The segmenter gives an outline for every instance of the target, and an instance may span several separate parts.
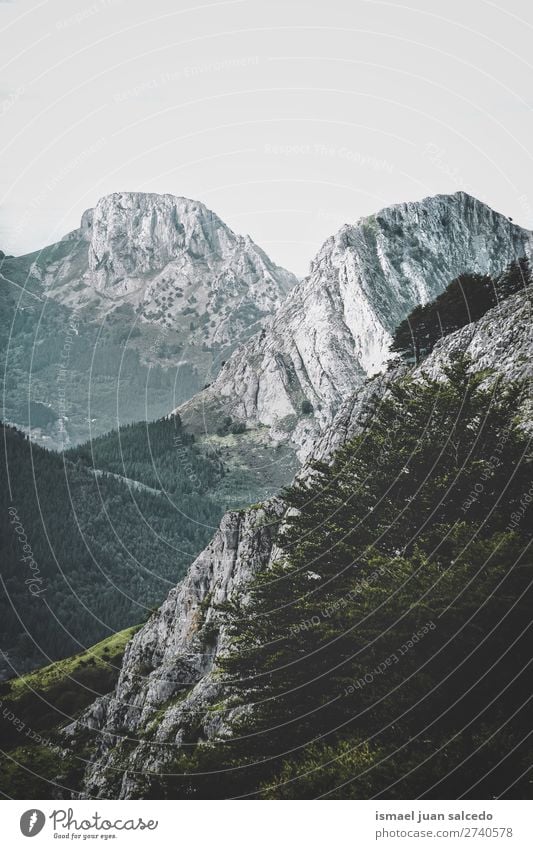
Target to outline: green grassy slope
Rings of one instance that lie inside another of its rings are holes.
[[[0,762],[0,793],[11,798],[53,798],[59,791],[58,784],[63,788],[74,788],[89,753],[79,749],[75,756],[65,748],[65,740],[58,736],[57,729],[75,717],[97,697],[111,691],[119,674],[120,664],[127,644],[137,629],[129,628],[110,637],[74,656],[54,663],[36,671],[4,683],[0,687],[0,747],[2,751]]]

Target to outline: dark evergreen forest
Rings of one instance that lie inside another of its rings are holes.
[[[424,305],[418,305],[398,327],[394,335],[392,350],[417,364],[433,350],[437,342],[451,333],[479,319],[489,310],[512,295],[527,288],[532,283],[532,271],[528,258],[519,258],[508,267],[502,275],[494,279],[487,275],[473,274],[463,274],[451,282],[445,290],[434,300]]]
[[[232,733],[228,740],[211,746],[200,739],[189,754],[181,753],[174,762],[175,777],[154,778],[146,793],[171,797],[356,798],[489,798],[496,796],[530,798],[530,728],[533,579],[531,527],[526,515],[531,498],[532,467],[529,441],[516,418],[525,386],[486,383],[487,373],[472,374],[464,356],[451,363],[443,382],[405,378],[392,384],[389,393],[368,407],[362,432],[336,453],[332,464],[315,463],[314,476],[289,488],[284,495],[293,511],[280,535],[285,556],[258,575],[239,602],[222,612],[233,635],[233,644],[219,666],[227,697],[216,709],[229,718]]]
[[[223,509],[209,495],[209,489],[223,474],[218,458],[200,455],[177,417],[161,421],[122,428],[90,444],[62,455],[36,446],[14,428],[2,426],[3,478],[0,512],[0,545],[2,592],[0,603],[0,641],[7,655],[2,674],[8,676],[74,653],[123,628],[144,620],[154,606],[162,601],[212,535]]]

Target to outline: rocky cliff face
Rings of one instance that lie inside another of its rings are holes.
[[[172,591],[166,601],[131,642],[125,656],[117,687],[111,695],[94,703],[81,719],[67,729],[67,735],[76,740],[85,734],[87,725],[95,734],[97,753],[86,774],[85,792],[88,796],[130,798],[142,794],[144,775],[149,771],[161,772],[178,749],[189,742],[221,738],[227,731],[227,712],[219,705],[220,691],[213,670],[217,655],[227,646],[227,637],[219,625],[213,604],[230,599],[235,591],[242,591],[255,571],[277,558],[276,535],[286,509],[280,499],[273,499],[260,508],[226,515],[210,545],[196,560],[184,582]],[[438,377],[453,352],[467,352],[472,358],[472,369],[491,368],[508,379],[533,376],[533,366],[528,355],[531,345],[531,291],[527,290],[512,297],[488,313],[478,322],[460,330],[441,341],[427,360],[415,371],[415,375],[425,372]],[[323,459],[358,431],[365,404],[372,395],[386,393],[388,383],[404,371],[406,366],[399,365],[388,374],[374,376],[346,400],[316,446],[315,454]]]
[[[249,237],[236,235],[218,216],[199,202],[170,195],[134,193],[115,193],[101,199],[95,208],[85,212],[79,229],[67,235],[61,244],[41,251],[32,266],[32,273],[42,281],[52,297],[70,305],[91,304],[104,312],[119,305],[131,304],[144,321],[175,329],[180,328],[188,332],[189,342],[226,345],[238,342],[265,317],[273,313],[296,280],[291,273],[275,265]]]
[[[195,561],[184,581],[170,592],[166,600],[127,648],[115,693],[94,703],[81,720],[68,728],[65,735],[77,738],[88,728],[95,732],[98,743],[98,757],[88,766],[85,790],[89,796],[127,798],[138,793],[147,770],[158,771],[175,752],[175,747],[196,739],[198,718],[203,717],[210,736],[223,735],[227,714],[211,710],[220,691],[212,672],[216,657],[227,645],[227,636],[220,627],[215,607],[231,599],[233,594],[243,588],[256,571],[267,564],[275,549],[275,536],[285,505],[275,499],[258,509],[225,515],[212,541]],[[134,748],[123,739],[131,734],[136,738]]]
[[[437,380],[443,377],[443,369],[450,361],[451,356],[458,353],[466,353],[472,362],[471,371],[488,370],[493,374],[486,379],[490,381],[500,375],[506,380],[530,380],[533,376],[533,364],[530,353],[533,340],[533,292],[529,288],[504,301],[488,312],[480,319],[441,339],[436,345],[433,351],[414,371],[414,375],[424,375]],[[362,388],[346,400],[329,426],[315,445],[313,454],[317,459],[326,460],[338,448],[356,433],[362,412],[371,398],[385,392],[389,382],[407,372],[407,366],[398,360],[389,374],[383,373],[367,381]],[[521,414],[526,427],[533,429],[532,405],[530,399],[525,398]]]
[[[1,259],[0,294],[2,301],[0,329],[10,341],[6,375],[4,418],[29,432],[33,440],[58,449],[107,432],[117,424],[160,417],[202,389],[237,345],[254,333],[271,317],[297,278],[273,263],[249,237],[237,235],[200,202],[167,195],[120,193],[103,198],[82,216],[81,227],[57,243],[27,256]],[[58,398],[58,374],[68,359],[68,383],[64,395],[68,405]],[[29,412],[33,408],[50,410],[46,420]]]
[[[325,242],[311,266],[310,275],[294,287],[273,318],[273,322],[236,351],[211,386],[180,409],[185,420],[199,420],[198,410],[207,411],[214,406],[242,421],[270,426],[273,439],[292,439],[304,460],[320,432],[330,423],[346,398],[368,377],[380,373],[387,359],[391,332],[415,305],[435,298],[459,273],[474,272],[497,274],[512,260],[530,251],[531,233],[518,227],[477,200],[461,192],[451,196],[436,196],[419,202],[392,206],[353,225],[347,225]]]

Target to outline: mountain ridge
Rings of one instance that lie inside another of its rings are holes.
[[[178,408],[185,421],[201,430],[210,416],[228,415],[246,423],[270,426],[273,441],[288,441],[294,444],[301,460],[306,457],[323,428],[329,423],[344,399],[367,377],[380,372],[387,362],[391,333],[413,307],[438,295],[454,277],[469,271],[490,274],[500,273],[511,260],[532,252],[532,234],[462,191],[452,195],[439,195],[386,208],[351,225],[346,224],[324,242],[310,266],[310,274],[293,287],[267,326],[237,349],[208,388]]]
[[[87,244],[87,267],[80,275],[87,287],[82,296],[89,300],[97,294],[110,304],[124,301],[133,304],[141,319],[168,327],[187,309],[193,323],[198,315],[205,317],[199,342],[226,344],[236,339],[246,326],[239,312],[247,308],[256,310],[255,321],[269,313],[296,281],[294,275],[272,262],[248,235],[238,236],[211,210],[199,201],[168,194],[133,192],[117,192],[101,197],[96,206],[83,212],[80,228],[69,233],[57,244],[73,248],[73,261],[79,262]],[[30,270],[45,283],[49,296],[71,303],[73,293],[61,283],[61,267],[54,266],[51,273],[41,269],[41,251]],[[209,323],[214,317],[217,299],[221,294],[227,302],[220,307],[228,313],[213,329]],[[66,283],[70,283],[69,256],[65,260]]]
[[[172,757],[174,748],[187,744],[191,733],[206,741],[224,741],[232,712],[215,708],[221,697],[220,685],[213,673],[216,657],[228,647],[228,635],[220,624],[216,606],[229,603],[235,593],[242,593],[254,574],[283,555],[276,542],[277,531],[287,508],[278,496],[253,509],[225,514],[213,539],[196,560],[185,579],[170,592],[168,598],[127,647],[115,692],[95,702],[78,721],[65,728],[67,739],[74,740],[87,729],[96,733],[98,752],[85,773],[84,793],[93,798],[135,798],[142,790],[144,773],[164,771],[165,765]],[[508,380],[533,377],[530,359],[525,354],[531,342],[531,290],[516,294],[489,311],[477,322],[462,328],[439,342],[430,356],[412,372],[415,379],[426,372],[437,377],[456,352],[471,355],[471,370],[493,368],[493,380],[500,374]],[[377,374],[349,398],[323,436],[317,455],[326,462],[333,452],[358,432],[369,399],[382,397],[396,377],[405,373],[407,367],[401,363],[392,374]],[[491,343],[497,333],[502,337],[505,348]],[[131,740],[125,755],[121,750],[121,739]],[[311,474],[311,466],[305,466],[298,477]],[[152,733],[145,734],[157,717]],[[527,405],[522,412],[529,415]]]
[[[8,387],[3,418],[30,431],[33,438],[58,449],[105,432],[118,423],[159,417],[203,387],[238,343],[261,327],[297,279],[292,274],[271,261],[249,236],[236,235],[217,215],[200,202],[169,195],[118,192],[104,197],[82,215],[80,228],[66,235],[61,241],[20,257],[3,257],[0,290],[6,304],[3,332],[6,338]],[[58,409],[57,375],[62,360],[68,361],[70,411]],[[50,410],[44,427],[39,420],[33,425],[21,408],[25,401]],[[121,388],[133,383],[136,387],[128,394]],[[142,396],[146,394],[146,411],[142,413]]]

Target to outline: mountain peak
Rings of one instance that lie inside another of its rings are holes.
[[[62,266],[39,269],[40,279],[50,278],[54,297],[73,303],[82,299],[98,303],[104,313],[125,302],[134,307],[143,320],[175,330],[187,338],[189,344],[232,346],[256,330],[263,319],[273,314],[287,292],[297,281],[294,275],[274,263],[248,236],[238,235],[201,201],[175,195],[139,192],[115,192],[101,197],[96,205],[83,213],[79,229],[67,235],[64,240],[75,244],[73,251],[61,259]],[[81,276],[84,286],[71,290],[74,274]],[[47,257],[41,253],[40,265]]]
[[[107,288],[127,276],[152,272],[161,269],[184,250],[198,257],[214,253],[221,254],[235,239],[235,235],[212,213],[199,203],[168,195],[133,193],[115,193],[101,199],[93,210],[89,265],[98,278],[99,286]]]
[[[175,210],[185,214],[195,211],[197,215],[209,219],[215,219],[223,224],[216,214],[207,208],[202,202],[181,196],[176,196],[169,193],[162,194],[136,191],[126,191],[122,192],[113,192],[102,196],[93,207],[89,208],[82,214],[80,228],[66,235],[64,239],[81,239],[91,242],[93,220],[109,214],[122,215],[126,217],[141,209],[153,209],[162,213],[166,210]]]
[[[141,207],[168,208],[176,207],[178,209],[196,209],[201,212],[207,217],[218,217],[200,201],[183,196],[174,195],[170,193],[162,193],[135,191],[120,191],[109,193],[100,197],[95,206],[86,212],[90,212],[95,210],[115,208],[127,213]]]
[[[476,210],[478,215],[482,215],[491,218],[505,219],[505,217],[474,196],[462,190],[450,194],[440,193],[423,197],[419,200],[402,202],[384,207],[374,214],[359,219],[355,225],[345,225],[349,226],[358,226],[366,221],[378,219],[382,217],[395,218],[424,214],[436,213],[436,211],[459,211],[463,214],[468,210]]]
[[[389,206],[352,224],[345,224],[323,244],[310,268],[310,275],[295,286],[267,329],[238,349],[206,392],[186,404],[186,412],[199,403],[203,408],[209,398],[224,398],[224,412],[239,419],[271,426],[275,438],[289,438],[300,448],[302,458],[312,446],[318,431],[327,425],[342,402],[364,378],[382,371],[389,357],[390,334],[415,306],[433,299],[460,273],[499,274],[513,259],[531,252],[532,234],[464,192]]]

